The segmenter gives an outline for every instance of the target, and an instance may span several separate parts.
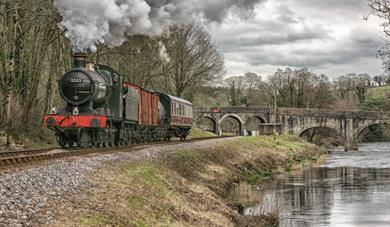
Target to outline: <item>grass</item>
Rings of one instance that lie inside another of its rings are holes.
[[[72,201],[78,208],[69,213],[63,213],[64,221],[56,226],[72,225],[91,226],[277,226],[277,214],[271,214],[258,218],[249,218],[238,214],[236,209],[244,207],[261,201],[256,194],[252,192],[251,187],[278,172],[280,168],[284,169],[293,164],[316,160],[321,156],[322,152],[319,148],[294,137],[288,136],[280,136],[275,140],[271,137],[244,137],[217,143],[205,148],[178,149],[171,151],[159,159],[152,161],[139,161],[119,167],[109,168],[98,173],[92,178],[96,183],[96,192],[83,201]],[[231,194],[232,185],[237,185],[240,194]]]
[[[100,216],[92,216],[90,217],[86,217],[81,220],[81,225],[84,226],[96,226],[109,225],[111,224],[110,220],[104,217]]]
[[[368,89],[365,99],[363,103],[360,103],[359,108],[363,110],[370,111],[377,111],[385,109],[389,108],[388,107],[387,102],[388,104],[388,98],[390,95],[390,86],[382,86],[384,87],[380,87],[372,88]]]
[[[211,132],[202,130],[194,126],[193,126],[190,131],[189,138],[199,138],[212,137],[217,136],[217,135]]]
[[[257,172],[253,171],[253,173],[247,173],[245,176],[244,180],[249,184],[253,185],[261,182],[267,179],[273,175],[273,172],[271,171],[267,171]]]
[[[383,86],[381,87],[377,87],[368,89],[367,94],[367,96],[371,98],[376,99],[382,98],[386,96],[386,94],[389,94],[390,92],[390,86]]]

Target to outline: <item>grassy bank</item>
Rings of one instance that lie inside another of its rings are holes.
[[[172,150],[163,157],[155,160],[130,163],[123,166],[106,168],[92,177],[96,184],[96,190],[82,201],[70,198],[71,209],[60,210],[62,217],[57,226],[184,226],[272,226],[276,221],[267,216],[256,218],[248,218],[241,215],[237,211],[237,205],[245,206],[250,204],[238,204],[238,200],[232,198],[230,191],[232,184],[243,182],[250,184],[256,184],[273,174],[289,170],[298,164],[303,165],[316,162],[323,152],[319,148],[294,137],[281,136],[275,140],[271,137],[249,137],[217,142],[205,149],[194,147],[184,150]]]
[[[211,132],[205,131],[200,129],[195,126],[193,126],[188,137],[188,138],[192,139],[190,138],[199,138],[212,137],[216,137],[217,135]]]

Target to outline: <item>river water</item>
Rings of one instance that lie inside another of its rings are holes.
[[[277,177],[262,185],[257,191],[262,201],[260,205],[246,209],[244,214],[249,215],[265,214],[277,210],[280,214],[280,226],[290,227],[319,227],[323,226],[342,227],[390,227],[390,143],[373,143],[369,144],[360,144],[358,152],[344,152],[340,151],[331,153],[326,163],[318,167],[307,169],[301,172]]]

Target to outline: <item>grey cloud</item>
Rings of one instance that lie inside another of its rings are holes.
[[[237,66],[241,65],[243,72],[248,71],[248,67],[256,69],[278,67],[288,66],[293,67],[308,67],[312,69],[320,69],[327,72],[331,72],[332,68],[345,71],[349,68],[352,73],[356,67],[361,70],[366,67],[360,63],[366,64],[367,70],[375,74],[382,69],[373,70],[373,62],[378,62],[376,55],[383,43],[380,38],[381,28],[360,19],[366,12],[365,0],[282,0],[277,4],[273,4],[271,8],[259,8],[259,12],[269,10],[265,16],[259,17],[237,26],[225,24],[226,28],[216,34],[216,39],[228,62],[232,62],[234,71],[237,72]]]
[[[325,65],[330,65],[351,64],[360,60],[363,58],[374,58],[377,52],[377,49],[381,44],[380,40],[370,39],[372,40],[364,39],[365,40],[355,39],[348,42],[342,42],[334,46],[330,49],[324,48],[320,46],[316,46],[316,48],[310,49],[310,44],[308,44],[308,49],[303,48],[296,50],[289,51],[289,45],[285,45],[286,51],[280,50],[283,48],[278,48],[277,51],[273,51],[272,48],[263,48],[259,47],[258,51],[245,53],[245,60],[252,65],[257,66],[266,64],[278,66],[288,66],[316,68]]]
[[[282,11],[275,19],[257,19],[249,21],[240,27],[232,28],[219,36],[218,42],[224,52],[235,51],[238,46],[241,49],[246,47],[266,45],[273,45],[297,42],[302,42],[318,39],[330,39],[328,30],[321,26],[316,26],[308,25],[305,20],[297,15],[287,7],[283,6],[278,8]],[[294,26],[300,26],[302,29],[294,29]]]
[[[353,11],[358,9],[362,9],[366,7],[366,0],[295,0],[295,3],[301,6],[312,8],[327,10],[332,10],[339,9]]]
[[[321,28],[314,28],[306,27],[301,31],[286,31],[282,33],[271,33],[260,35],[253,37],[250,36],[248,37],[243,36],[238,38],[239,42],[245,46],[264,45],[271,45],[289,43],[300,41],[307,41],[315,39],[324,39],[329,37],[326,30]]]

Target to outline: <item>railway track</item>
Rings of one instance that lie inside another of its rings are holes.
[[[198,141],[216,139],[229,137],[233,136],[226,136],[222,137],[216,137],[196,138],[184,141],[155,142],[146,144],[134,144],[126,146],[122,146],[106,148],[95,148],[79,149],[65,150],[58,148],[52,148],[38,149],[28,150],[12,151],[0,152],[0,168],[8,167],[25,165],[44,161],[51,160],[59,159],[68,157],[81,156],[91,154],[101,154],[115,152],[121,152],[126,151],[130,149],[143,148],[149,146],[164,145],[168,145],[190,143]]]
[[[44,149],[38,149],[22,150],[6,151],[0,152],[0,159],[4,158],[20,156],[25,155],[31,155],[48,152],[58,148],[46,148]],[[60,149],[59,147],[58,149]]]

